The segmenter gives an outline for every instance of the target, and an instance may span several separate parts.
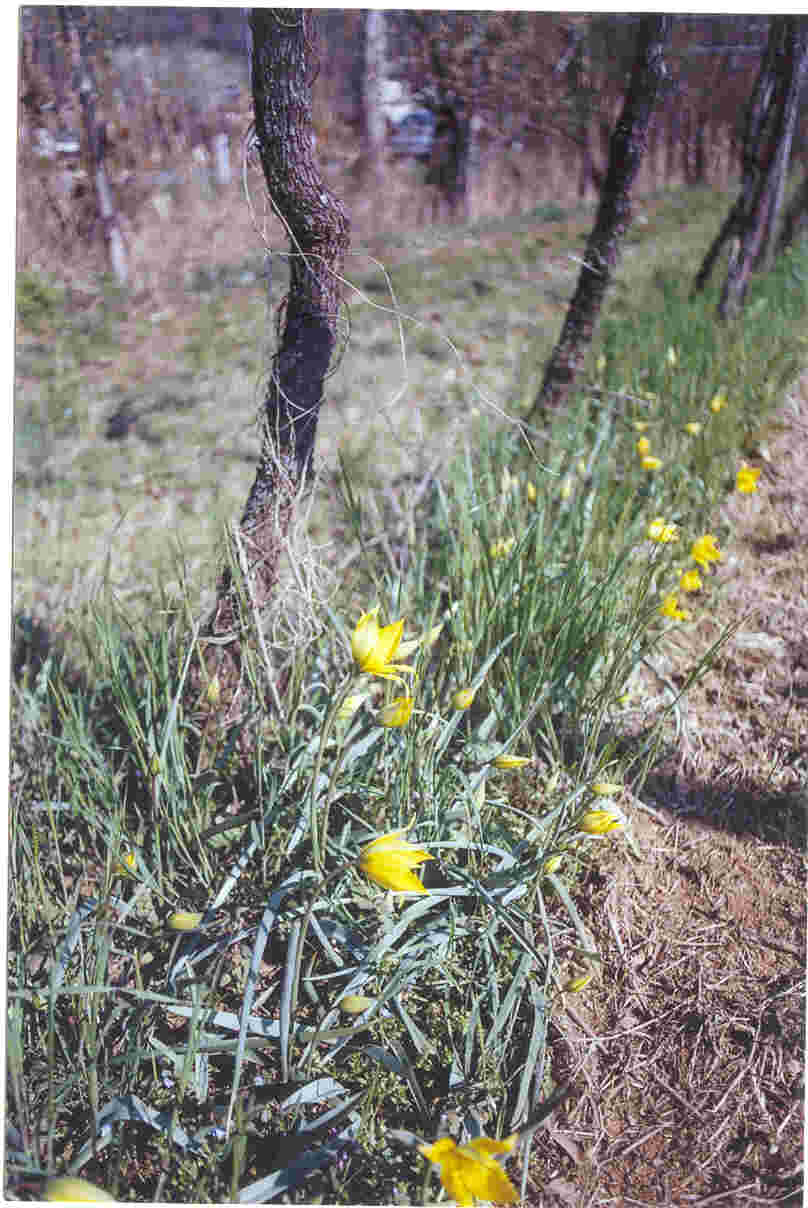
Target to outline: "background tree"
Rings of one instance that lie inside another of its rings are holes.
[[[533,421],[546,411],[563,403],[573,386],[590,343],[603,300],[618,261],[621,241],[631,222],[631,191],[646,148],[649,123],[666,70],[663,57],[665,43],[670,31],[671,18],[666,16],[645,16],[640,22],[635,59],[623,110],[611,137],[609,163],[594,227],[588,240],[577,287],[566,316],[561,335],[546,366],[542,385],[528,418]]]
[[[385,10],[369,9],[364,13],[364,42],[365,58],[363,78],[363,138],[366,161],[369,169],[369,185],[377,191],[383,187],[384,160],[387,137],[387,125],[383,105],[383,88],[389,72],[387,49],[387,15]]]
[[[808,18],[786,16],[772,19],[766,50],[747,109],[742,155],[742,177],[739,195],[708,252],[694,282],[694,293],[703,289],[725,244],[733,239],[726,278],[718,309],[720,318],[730,317],[740,310],[753,266],[767,260],[782,199],[802,84],[808,64]]]
[[[339,280],[349,242],[349,221],[343,205],[326,187],[314,157],[311,103],[313,13],[308,10],[251,9],[250,17],[255,137],[271,204],[289,233],[290,281],[283,314],[283,330],[264,404],[262,448],[257,472],[240,524],[247,564],[245,568],[254,605],[260,609],[272,594],[294,503],[310,469],[324,382],[335,346],[340,295]],[[220,583],[218,605],[208,631],[211,636],[233,636],[228,655],[232,670],[239,671],[240,647],[237,631],[238,604],[230,573],[226,571]]]

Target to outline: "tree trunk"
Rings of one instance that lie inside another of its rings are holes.
[[[661,83],[666,74],[663,53],[672,18],[664,16],[643,16],[640,25],[636,54],[624,107],[611,136],[608,167],[594,227],[588,241],[576,290],[569,307],[560,338],[546,366],[542,385],[527,419],[534,422],[543,413],[562,404],[570,393],[591,341],[603,299],[618,261],[621,241],[631,222],[631,190],[641,164],[646,145],[648,128]]]
[[[382,104],[382,87],[389,73],[387,50],[387,14],[385,10],[366,10],[364,17],[365,46],[363,84],[363,128],[365,157],[368,168],[368,182],[376,197],[380,197],[383,186],[384,169],[383,165],[387,134],[386,120]]]
[[[786,211],[778,244],[778,255],[793,244],[799,235],[808,228],[808,175],[806,175],[799,189],[793,198]]]
[[[295,499],[309,472],[325,378],[335,346],[343,261],[349,244],[349,221],[343,205],[326,187],[315,161],[311,115],[312,10],[252,9],[250,16],[252,35],[252,85],[257,143],[269,196],[290,238],[290,283],[284,311],[284,327],[264,405],[262,448],[257,473],[241,519],[240,534],[246,564],[242,565],[254,608],[263,608],[274,589]],[[227,651],[228,679],[234,691],[242,668],[237,594],[227,570],[220,581],[218,605],[208,628],[208,636],[231,635],[230,645],[216,644],[219,652]],[[232,691],[228,705],[232,716]]]
[[[770,131],[769,147],[758,152],[758,179],[748,212],[742,213],[738,240],[731,254],[726,280],[718,308],[718,316],[723,319],[736,315],[742,307],[750,275],[755,264],[770,264],[772,240],[782,197],[791,148],[801,87],[808,61],[808,18],[785,17],[772,20],[772,34],[776,36],[776,44],[766,56],[770,61],[766,82],[767,90],[775,95],[773,103],[764,107],[771,113],[771,121],[764,124]]]
[[[786,176],[801,86],[808,63],[808,18],[777,17],[772,19],[766,50],[747,111],[741,159],[742,177],[740,192],[710,249],[694,281],[693,292],[698,293],[703,289],[725,244],[732,239],[727,275],[718,308],[719,318],[728,318],[740,310],[754,264],[768,261]]]
[[[67,50],[71,60],[73,92],[79,97],[89,177],[93,180],[97,212],[100,219],[111,268],[119,285],[126,285],[128,278],[128,262],[125,243],[123,238],[105,165],[106,145],[106,125],[97,119],[97,88],[90,61],[87,43],[87,16],[82,10],[65,6],[59,10]]]

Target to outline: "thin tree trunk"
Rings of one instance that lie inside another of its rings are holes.
[[[283,331],[264,404],[262,448],[257,473],[241,519],[240,534],[246,562],[243,567],[254,607],[263,608],[273,591],[296,497],[309,472],[325,378],[335,347],[343,261],[349,245],[349,221],[342,203],[327,189],[315,161],[311,115],[312,46],[312,10],[250,10],[252,37],[252,85],[257,145],[271,202],[290,236],[290,285],[285,303]],[[208,636],[231,635],[229,646],[217,645],[219,653],[226,649],[230,686],[237,684],[241,669],[238,599],[228,571],[220,581],[218,605],[208,628]],[[232,711],[232,691],[227,706]]]
[[[128,262],[125,243],[123,238],[105,165],[106,143],[106,125],[97,119],[97,87],[91,65],[87,42],[87,16],[82,10],[65,6],[60,11],[62,27],[72,66],[73,90],[79,97],[88,168],[94,187],[98,215],[100,219],[111,268],[119,285],[124,286],[128,279]]]
[[[800,90],[808,61],[808,18],[778,17],[772,19],[766,50],[748,107],[741,155],[742,179],[739,194],[707,254],[694,282],[693,294],[704,288],[726,243],[733,240],[726,279],[718,309],[719,317],[726,318],[737,313],[742,305],[749,278],[755,263],[767,262],[780,206],[793,136]]]
[[[637,49],[624,107],[611,136],[608,167],[594,228],[589,238],[576,290],[569,307],[560,338],[546,366],[542,385],[527,419],[534,421],[543,413],[562,404],[570,393],[589,347],[603,300],[618,261],[621,241],[631,222],[631,190],[640,167],[646,146],[649,123],[666,70],[663,57],[664,47],[671,25],[671,17],[654,15],[641,18]]]
[[[365,46],[363,84],[363,117],[365,150],[368,169],[368,179],[365,183],[373,190],[373,195],[380,197],[383,186],[384,166],[384,155],[386,143],[386,120],[382,104],[382,86],[389,73],[387,50],[387,14],[385,10],[367,10],[364,19]]]
[[[778,254],[793,245],[799,234],[808,227],[808,176],[807,174],[787,209],[784,217],[782,229],[778,243]]]

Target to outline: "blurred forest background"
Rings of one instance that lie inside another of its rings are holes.
[[[605,171],[609,136],[621,103],[635,45],[638,16],[522,12],[450,13],[397,10],[322,10],[318,14],[322,53],[314,87],[316,148],[326,179],[349,206],[354,240],[427,221],[474,220],[526,211],[540,203],[595,199]],[[148,287],[157,253],[149,233],[160,215],[162,252],[166,227],[178,226],[186,206],[177,194],[192,175],[204,190],[226,189],[241,172],[241,154],[251,119],[247,23],[242,9],[96,8],[66,27],[63,10],[46,7],[21,9],[21,98],[19,132],[19,267],[59,265],[62,272],[111,254],[116,273]],[[725,186],[740,173],[745,113],[766,44],[770,17],[740,15],[678,17],[667,52],[668,82],[654,116],[638,193],[683,186]],[[806,150],[806,122],[799,120],[795,130],[793,160],[803,161]],[[92,177],[101,162],[107,182],[103,204]]]

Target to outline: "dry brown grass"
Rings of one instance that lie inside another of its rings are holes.
[[[558,1076],[573,1076],[575,1089],[534,1150],[529,1204],[537,1206],[744,1205],[801,1203],[804,1134],[805,916],[805,832],[808,766],[808,554],[804,537],[808,508],[808,378],[805,374],[784,405],[757,496],[731,495],[724,512],[733,534],[721,574],[726,582],[714,625],[738,625],[711,672],[689,697],[681,741],[648,783],[633,813],[633,832],[643,858],[636,860],[624,846],[605,843],[578,896],[605,962],[600,977],[555,1016],[553,1045]]]

